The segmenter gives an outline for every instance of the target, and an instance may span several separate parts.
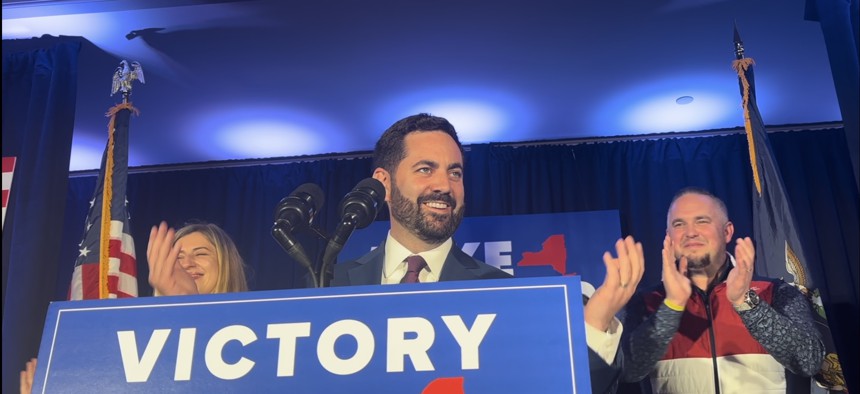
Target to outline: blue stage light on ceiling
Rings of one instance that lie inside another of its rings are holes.
[[[446,118],[453,124],[458,131],[458,136],[462,143],[471,143],[492,141],[501,137],[508,127],[509,120],[507,115],[502,109],[483,102],[463,100],[442,100],[435,102],[431,102],[417,106],[410,111],[411,113],[425,112]]]
[[[12,39],[30,37],[37,35],[32,28],[28,25],[21,22],[17,20],[2,20],[2,39]]]
[[[75,129],[73,136],[72,145],[71,149],[69,171],[78,171],[99,170],[101,166],[101,162],[107,141],[107,135],[106,131],[99,133],[88,133]],[[145,163],[152,163],[151,158],[145,156],[140,153],[139,149],[134,149],[133,145],[129,147],[128,158],[128,166],[131,167],[143,165]],[[95,135],[99,137],[92,137]]]
[[[2,19],[2,39],[32,38],[37,35],[48,34],[56,36],[64,35],[71,36],[82,36],[94,42],[110,38],[116,29],[124,29],[115,20],[105,13],[83,13],[79,14],[59,15]]]
[[[85,137],[81,138],[74,136],[70,156],[69,171],[77,171],[99,169],[105,145],[105,141],[98,143],[93,139]]]
[[[337,152],[349,141],[342,129],[324,118],[304,111],[273,106],[250,106],[236,109],[235,104],[228,109],[221,108],[208,111],[192,123],[190,132],[186,136],[188,145],[196,148],[198,152],[213,160],[279,157]],[[210,143],[201,144],[202,140]]]
[[[647,133],[655,133],[669,131],[687,131],[709,129],[723,120],[733,115],[732,104],[726,100],[705,92],[669,92],[652,97],[630,106],[629,110],[621,116],[622,127],[629,130],[636,130]],[[679,105],[678,98],[685,96],[695,98],[686,104]]]
[[[223,126],[215,136],[215,142],[225,150],[229,150],[231,154],[252,157],[269,157],[298,155],[308,152],[319,152],[324,144],[324,138],[313,130],[301,125],[275,120],[250,120],[234,122],[232,124]]]
[[[592,118],[593,129],[606,131],[604,135],[637,133],[641,134],[706,130],[737,127],[741,124],[740,98],[735,74],[730,70],[723,75],[709,74],[672,76],[655,79],[646,84],[635,86],[614,96],[605,102]]]
[[[491,88],[458,86],[446,88],[432,88],[414,91],[406,95],[394,98],[378,112],[373,138],[378,138],[380,133],[397,120],[407,116],[423,112],[448,119],[454,126],[462,143],[483,143],[503,140],[507,141],[529,139],[534,127],[533,112],[523,100],[506,92]]]

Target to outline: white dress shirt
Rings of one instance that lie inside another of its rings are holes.
[[[589,348],[599,355],[607,364],[612,364],[617,353],[623,331],[623,326],[617,317],[613,317],[611,322],[607,331],[603,332],[586,323],[585,324],[587,344]],[[595,288],[589,282],[581,281],[581,286],[582,294],[590,298],[595,293]]]
[[[416,254],[411,252],[405,247],[391,236],[389,231],[385,244],[384,262],[381,283],[384,284],[398,284],[406,274],[407,268],[406,258]],[[429,282],[438,282],[445,261],[453,245],[453,239],[449,238],[436,248],[417,254],[426,260],[427,266],[419,274],[419,281],[424,283]]]

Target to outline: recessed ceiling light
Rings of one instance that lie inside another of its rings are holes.
[[[675,100],[678,105],[683,105],[690,104],[695,99],[691,96],[683,96],[679,97]]]

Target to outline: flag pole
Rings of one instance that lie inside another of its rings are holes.
[[[111,96],[122,91],[122,102],[111,107],[105,115],[110,118],[108,125],[108,139],[103,156],[95,191],[91,201],[84,234],[76,261],[69,293],[69,300],[136,297],[138,293],[136,275],[136,259],[133,239],[130,233],[126,196],[128,161],[128,128],[130,115],[139,113],[129,100],[133,80],[144,81],[140,63],[123,61],[114,73]]]
[[[139,62],[122,60],[113,75],[111,97],[119,91],[122,93],[122,103],[116,105],[109,109],[105,116],[110,118],[108,126],[108,139],[104,169],[105,176],[102,192],[102,210],[101,221],[99,271],[99,299],[109,298],[111,292],[109,288],[111,227],[112,217],[113,187],[115,159],[115,137],[117,113],[125,108],[135,115],[139,115],[139,110],[135,108],[129,100],[133,87],[132,83],[136,80],[145,83],[142,67]]]

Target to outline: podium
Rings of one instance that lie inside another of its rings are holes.
[[[568,276],[312,289],[299,289],[208,295],[54,302],[49,308],[41,345],[33,393],[121,392],[126,393],[236,393],[243,392],[266,393],[590,393],[587,345],[585,339],[580,278]]]

